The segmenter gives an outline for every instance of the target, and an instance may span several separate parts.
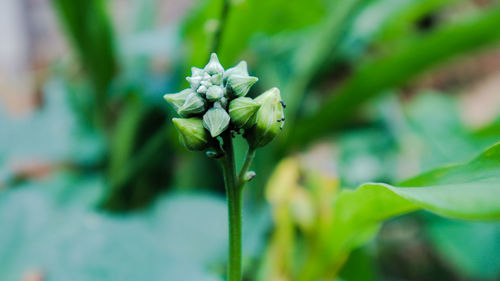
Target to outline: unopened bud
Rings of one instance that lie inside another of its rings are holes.
[[[224,81],[227,81],[228,78],[233,75],[237,75],[248,76],[247,64],[246,61],[240,61],[237,65],[233,67],[228,69],[224,72],[224,77],[223,75]]]
[[[208,89],[206,94],[206,98],[210,101],[216,101],[220,99],[224,96],[224,90],[222,87],[218,86],[212,86],[209,88]]]
[[[190,89],[185,89],[178,93],[172,94],[168,94],[164,95],[164,98],[174,109],[176,112],[185,102],[187,97],[191,94],[195,93],[194,90]]]
[[[172,120],[176,128],[180,134],[182,141],[185,147],[189,150],[204,150],[208,145],[210,137],[207,131],[206,131],[200,118],[186,118],[188,119],[180,118],[173,118]]]
[[[210,133],[211,137],[216,137],[222,133],[223,131],[227,129],[230,121],[230,117],[226,111],[221,107],[216,105],[205,113],[203,117],[203,125]]]
[[[247,135],[247,138],[250,143],[256,147],[262,147],[269,143],[280,131],[284,124],[284,115],[282,102],[279,89],[275,88],[272,88],[259,96],[254,100],[261,105],[261,106],[256,115],[255,126],[250,129]]]
[[[256,114],[259,109],[261,105],[250,98],[246,97],[240,97],[230,102],[229,109],[229,113],[232,123],[238,128],[248,128],[255,124],[255,120]]]
[[[222,79],[223,77],[222,73],[218,73],[213,75],[209,78],[209,81],[214,85],[222,85]]]
[[[214,53],[212,53],[210,59],[208,63],[205,67],[204,69],[205,71],[206,72],[211,75],[218,74],[223,74],[224,70],[223,66],[220,63],[216,54]]]
[[[257,82],[259,78],[246,75],[232,75],[228,77],[227,83],[228,87],[230,87],[232,91],[231,91],[234,96],[240,97],[245,96],[248,92],[251,86]]]
[[[197,89],[197,93],[202,94],[200,95],[205,95],[207,91],[207,87],[205,86],[201,86]]]
[[[196,114],[201,113],[206,109],[205,101],[201,96],[196,93],[192,93],[187,96],[187,97],[184,103],[178,110],[178,114],[185,117],[191,116]]]
[[[190,84],[190,85],[193,90],[197,90],[200,85],[201,81],[202,81],[202,77],[196,76],[192,77],[186,77],[186,79]]]
[[[249,171],[245,173],[244,177],[244,181],[247,182],[251,181],[254,177],[255,178],[256,175],[255,171]]]
[[[193,77],[203,77],[204,73],[204,70],[200,68],[194,67],[191,68],[192,76]]]

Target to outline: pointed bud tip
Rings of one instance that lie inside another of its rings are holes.
[[[230,76],[227,81],[228,85],[232,90],[235,96],[240,97],[245,96],[253,85],[258,81],[257,77],[241,75],[236,75],[236,74]]]

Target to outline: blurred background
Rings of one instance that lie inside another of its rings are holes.
[[[298,280],[304,248],[315,241],[309,234],[322,220],[316,218],[342,188],[354,188],[368,180],[395,183],[426,170],[466,161],[500,139],[500,0],[269,0],[0,0],[0,247],[0,281],[114,280],[223,280],[226,258],[227,224],[223,183],[218,165],[202,153],[185,152],[169,119],[176,115],[161,97],[186,88],[191,66],[204,67],[211,52],[216,52],[225,68],[246,59],[251,74],[260,78],[250,94],[254,96],[277,85],[287,105],[284,132],[267,147],[258,151],[253,167],[258,176],[246,187],[244,214],[244,258],[245,280]],[[375,281],[424,280],[500,280],[500,224],[449,220],[422,211],[389,220],[368,244],[356,248],[342,260],[340,269],[322,272],[315,280]],[[235,143],[240,160],[246,148],[242,140]]]

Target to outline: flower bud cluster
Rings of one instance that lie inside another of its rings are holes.
[[[257,82],[258,78],[249,75],[246,62],[242,61],[232,68],[225,70],[219,61],[216,54],[212,53],[209,62],[203,69],[193,67],[191,76],[186,78],[191,87],[174,94],[167,94],[163,97],[176,111],[183,118],[174,118],[173,122],[178,131],[185,146],[190,150],[204,150],[213,145],[215,139],[228,129],[238,132],[242,130],[249,143],[257,148],[266,145],[278,134],[284,123],[284,116],[283,112],[284,104],[281,99],[279,90],[275,88],[270,89],[254,99],[246,96],[252,86]]]

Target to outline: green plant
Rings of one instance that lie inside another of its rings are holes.
[[[383,222],[394,217],[421,209],[427,210],[444,217],[471,220],[491,221],[500,219],[500,202],[498,201],[500,173],[500,144],[495,144],[468,163],[439,168],[404,181],[397,185],[391,185],[380,183],[366,183],[355,189],[339,189],[339,181],[303,164],[296,158],[287,158],[280,163],[267,186],[267,198],[272,205],[276,227],[259,274],[259,280],[273,280],[281,278],[288,280],[329,280],[337,276],[353,250],[373,239]],[[295,226],[299,229],[298,233],[294,231]]]
[[[279,90],[275,88],[270,89],[254,99],[245,96],[251,87],[258,79],[249,75],[246,62],[242,61],[235,66],[225,70],[219,61],[216,54],[212,53],[210,60],[203,69],[192,67],[192,76],[185,78],[190,82],[190,87],[176,94],[166,94],[164,97],[182,118],[173,118],[172,120],[181,137],[181,141],[188,150],[197,151],[205,151],[208,157],[218,159],[222,168],[227,198],[229,222],[229,254],[228,281],[242,281],[242,271],[241,267],[242,259],[241,247],[242,225],[242,192],[244,185],[256,176],[255,172],[249,171],[256,149],[266,145],[281,131],[285,120],[283,110],[285,106],[281,99]],[[242,134],[248,144],[247,156],[238,174],[236,168],[233,144],[234,134]]]

